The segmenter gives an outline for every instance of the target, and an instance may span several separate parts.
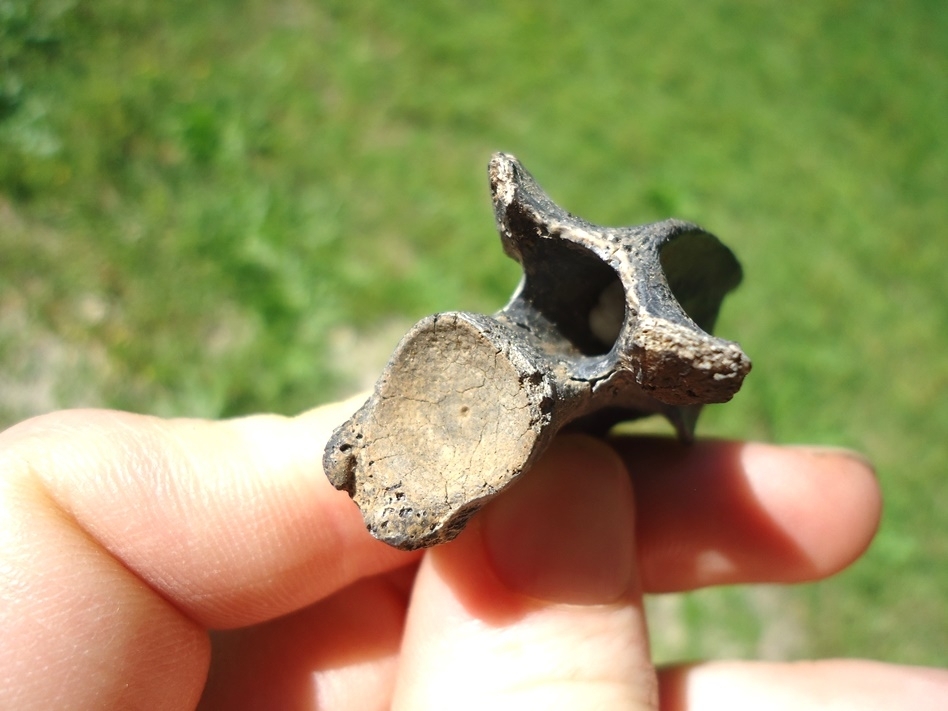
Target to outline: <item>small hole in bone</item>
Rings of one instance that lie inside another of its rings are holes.
[[[597,356],[609,353],[616,341],[625,318],[625,304],[624,291],[618,275],[604,259],[592,251],[570,242],[550,239],[540,239],[520,245],[525,273],[523,289],[506,309],[506,315],[517,323],[522,323],[540,339],[546,352],[559,352],[571,356]]]
[[[597,301],[589,313],[589,328],[596,339],[604,345],[611,347],[617,339],[621,331],[625,316],[625,295],[622,282],[616,281],[611,283],[601,292]]]
[[[660,253],[661,265],[673,296],[687,316],[705,331],[712,332],[721,302],[725,294],[739,284],[741,277],[741,268],[731,251],[713,236],[698,230],[681,233],[662,246]]]
[[[467,405],[465,405],[460,408],[460,414],[463,416],[469,415],[470,409]]]

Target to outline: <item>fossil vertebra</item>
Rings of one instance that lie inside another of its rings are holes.
[[[493,316],[456,312],[431,315],[414,326],[399,344],[366,404],[333,434],[324,454],[324,470],[335,487],[346,490],[361,509],[369,532],[399,549],[417,549],[452,539],[481,505],[510,485],[535,462],[557,432],[566,426],[601,433],[620,421],[661,413],[673,424],[681,440],[690,441],[701,405],[728,401],[739,389],[751,363],[737,344],[710,335],[724,296],[741,282],[741,268],[731,251],[699,226],[674,219],[636,227],[600,227],[581,220],[554,204],[513,156],[495,153],[488,168],[496,220],[505,252],[523,266],[523,279],[507,306]]]

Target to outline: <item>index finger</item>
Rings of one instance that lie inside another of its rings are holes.
[[[255,416],[227,421],[170,420],[110,411],[68,411],[39,417],[12,428],[0,436],[5,470],[31,480],[80,528],[132,572],[200,625],[219,628],[241,626],[280,616],[322,598],[360,578],[403,565],[413,558],[372,539],[347,495],[334,489],[322,473],[322,450],[332,431],[360,404],[359,399],[315,409],[299,417]]]

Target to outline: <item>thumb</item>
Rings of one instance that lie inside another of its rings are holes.
[[[521,481],[483,511],[457,540],[431,551],[422,563],[411,602],[394,705],[395,709],[486,708],[498,709],[657,708],[657,684],[649,653],[635,545],[634,504],[630,478],[618,456],[605,444],[583,436],[562,437]]]

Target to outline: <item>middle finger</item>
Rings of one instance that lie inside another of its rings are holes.
[[[802,582],[827,577],[851,563],[865,550],[877,528],[881,512],[881,494],[871,467],[859,455],[835,450],[707,440],[688,446],[661,439],[618,438],[611,441],[630,470],[637,499],[639,560],[645,591],[655,593],[682,591],[713,585],[748,583]]]

